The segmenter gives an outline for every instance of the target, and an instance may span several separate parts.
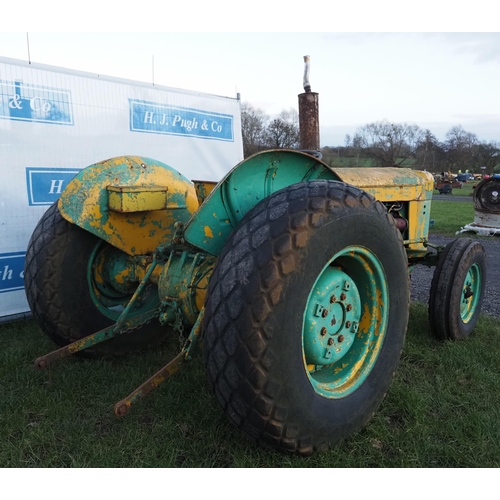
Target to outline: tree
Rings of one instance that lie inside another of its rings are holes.
[[[446,169],[446,152],[443,144],[439,142],[429,129],[423,130],[423,135],[415,151],[416,167],[423,170],[429,170],[433,172],[442,171]]]
[[[424,133],[417,125],[399,124],[395,124],[385,121],[371,123],[357,129],[353,142],[359,141],[364,150],[365,155],[374,160],[377,165],[386,167],[401,166],[408,159],[414,156],[416,150],[422,139]]]
[[[489,142],[491,143],[482,142],[478,145],[477,150],[477,156],[478,162],[480,167],[486,166],[485,173],[490,173],[494,172],[497,165],[500,165],[500,143],[496,141]]]
[[[294,149],[299,147],[300,139],[298,116],[297,112],[291,108],[289,111],[282,111],[279,116],[270,122],[265,132],[265,142],[266,146],[272,149],[279,149],[281,148]]]
[[[269,118],[261,109],[255,108],[248,103],[242,103],[241,108],[241,121],[243,144],[244,156],[245,158],[265,149],[265,135],[267,124]]]
[[[453,127],[447,132],[445,143],[447,155],[448,168],[450,171],[467,170],[476,170],[479,166],[477,163],[477,147],[479,144],[478,138],[475,134],[465,131],[461,125]]]

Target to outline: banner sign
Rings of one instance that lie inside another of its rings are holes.
[[[9,321],[29,312],[24,286],[24,261],[30,239],[39,221],[49,206],[56,202],[72,180],[82,169],[116,157],[139,156],[165,163],[188,179],[220,180],[243,159],[240,99],[165,87],[160,85],[117,78],[0,57],[0,300],[0,322]],[[111,166],[100,189],[105,190],[107,185],[121,182]],[[45,223],[54,223],[52,218]]]
[[[12,82],[0,80],[0,118],[14,120],[38,122],[65,125],[73,125],[73,117],[72,113],[70,91],[29,84],[24,84],[19,81]]]
[[[44,205],[48,206],[55,202],[59,197],[62,191],[69,182],[80,170],[70,169],[31,167],[26,167],[26,180],[28,195],[28,202],[30,206],[40,205]]]
[[[25,252],[15,252],[9,253],[0,254],[0,293],[21,290],[24,288],[24,266]]]
[[[207,139],[214,139],[224,141],[234,141],[233,126],[233,116],[217,113],[209,113],[196,109],[168,106],[155,103],[130,99],[130,130],[136,132],[143,132],[189,136]]]

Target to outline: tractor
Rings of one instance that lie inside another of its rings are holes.
[[[261,445],[302,456],[324,451],[366,425],[389,390],[403,348],[409,315],[411,271],[419,264],[435,267],[429,302],[429,320],[432,333],[442,340],[466,339],[478,321],[485,288],[485,253],[481,244],[468,238],[458,238],[443,248],[431,245],[427,239],[434,182],[430,173],[401,168],[330,168],[308,146],[302,150],[270,150],[253,155],[235,166],[220,182],[190,181],[168,164],[140,156],[119,156],[85,168],[68,184],[58,201],[47,210],[35,229],[28,246],[25,265],[26,294],[34,317],[58,349],[35,360],[39,370],[69,354],[98,358],[122,355],[158,345],[169,335],[179,336],[182,346],[178,355],[114,407],[117,416],[123,416],[144,396],[202,351],[209,385],[230,422]]]

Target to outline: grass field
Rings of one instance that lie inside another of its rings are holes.
[[[201,355],[137,405],[126,417],[119,419],[113,415],[113,405],[150,376],[177,352],[177,342],[174,338],[161,349],[114,360],[64,359],[41,373],[33,368],[33,359],[55,348],[32,320],[0,325],[0,467],[500,467],[500,319],[483,315],[471,338],[463,342],[438,342],[429,333],[426,306],[415,302],[411,307],[409,329],[400,364],[388,395],[370,424],[360,432],[327,453],[309,458],[282,455],[259,448],[228,423],[207,387]],[[436,219],[436,230],[453,231],[450,220],[457,217],[457,206],[468,206],[464,203],[434,202],[431,216]]]
[[[432,233],[449,236],[455,236],[456,232],[461,230],[464,225],[474,222],[474,208],[473,203],[455,202],[454,203],[450,197],[450,201],[443,201],[433,200],[431,206],[431,219],[434,219],[434,224],[430,229],[431,235]]]

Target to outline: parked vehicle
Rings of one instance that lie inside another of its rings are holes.
[[[409,274],[416,265],[436,266],[430,291],[429,320],[432,333],[441,340],[460,340],[469,337],[478,319],[485,290],[485,253],[481,243],[460,237],[442,248],[429,244],[428,235],[434,179],[430,173],[401,168],[331,168],[307,145],[319,143],[319,131],[302,129],[320,122],[311,110],[318,103],[304,77],[305,94],[298,96],[302,151],[270,150],[251,156],[234,167],[219,183],[189,180],[172,167],[152,159],[126,155],[92,165],[77,174],[36,227],[28,247],[25,269],[26,292],[32,312],[44,333],[60,347],[35,361],[40,370],[61,357],[79,353],[98,358],[129,353],[159,344],[167,335],[176,335],[183,345],[178,355],[114,407],[116,415],[123,416],[139,400],[193,357],[201,343],[208,382],[228,420],[258,443],[280,451],[308,455],[323,451],[364,426],[380,405],[391,384],[403,348],[409,315]],[[299,98],[312,105],[302,114]]]

